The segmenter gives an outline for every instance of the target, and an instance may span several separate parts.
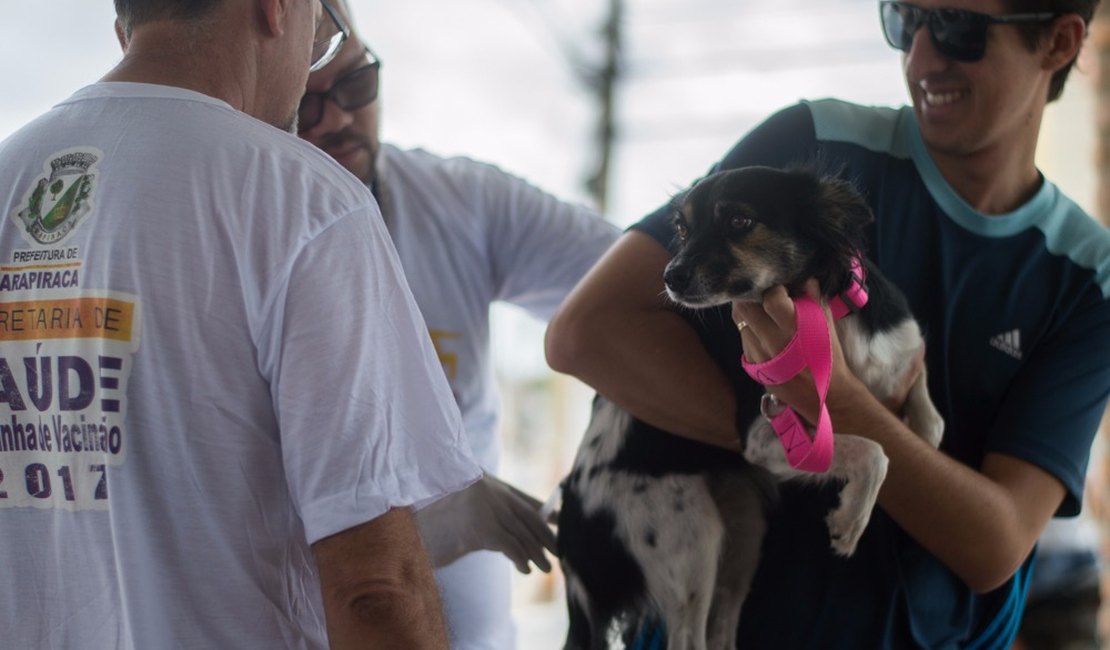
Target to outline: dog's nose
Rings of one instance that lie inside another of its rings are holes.
[[[664,273],[664,281],[667,288],[676,293],[680,293],[687,288],[691,279],[691,273],[687,266],[679,265],[672,265],[667,267]]]

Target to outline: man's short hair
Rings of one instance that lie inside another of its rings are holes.
[[[1080,16],[1088,27],[1100,0],[1003,0],[1008,13],[1025,13],[1048,12],[1058,14],[1074,13]],[[1029,49],[1035,49],[1040,43],[1051,23],[1027,23],[1016,25]],[[1067,78],[1075,63],[1074,58],[1069,64],[1056,72],[1051,79],[1048,95],[1048,102],[1056,100],[1062,92]]]
[[[203,17],[220,4],[223,0],[114,0],[117,17],[126,34],[130,35],[132,28],[137,25],[157,20],[194,20]]]

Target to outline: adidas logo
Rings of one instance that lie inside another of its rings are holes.
[[[989,342],[991,346],[999,350],[1020,361],[1022,358],[1022,354],[1020,338],[1020,330],[1015,329],[1008,332],[999,334],[991,338]]]

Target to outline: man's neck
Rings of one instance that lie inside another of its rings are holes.
[[[223,48],[209,46],[210,38],[197,30],[192,30],[177,23],[167,22],[145,24],[134,32],[122,60],[100,80],[157,84],[188,89],[222,100],[241,111],[250,113],[251,95],[248,90],[255,86],[250,66],[244,65],[245,56],[227,56]]]
[[[1022,161],[1022,165],[994,164],[973,161],[947,166],[934,157],[942,174],[959,196],[978,212],[988,215],[998,215],[1010,213],[1028,202],[1040,189],[1043,179],[1034,164]]]
[[[988,215],[1008,214],[1023,205],[1035,195],[1043,183],[1043,179],[1035,164],[1036,147],[1040,120],[1030,124],[1024,136],[1015,141],[1009,141],[971,153],[958,153],[944,152],[926,147],[942,175],[960,197],[978,212]]]

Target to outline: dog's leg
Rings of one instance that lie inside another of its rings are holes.
[[[678,566],[671,565],[665,572],[671,574],[666,585],[650,588],[660,610],[667,636],[667,650],[707,650],[707,632],[716,576],[717,563],[721,551],[720,544],[723,533],[718,525],[708,539],[692,548],[682,557],[672,558],[679,561]]]
[[[708,480],[710,489],[718,506],[725,529],[725,535],[716,578],[707,634],[707,647],[711,650],[736,648],[736,635],[743,604],[748,593],[757,568],[767,524],[764,509],[764,489],[755,484],[756,478],[750,474],[727,473],[713,476]]]
[[[692,582],[696,580],[695,591],[669,606],[675,608],[669,614],[665,623],[667,636],[667,650],[708,650],[706,633],[712,596],[713,579],[711,575],[690,576]]]
[[[928,393],[926,371],[923,369],[908,394],[903,410],[904,419],[908,427],[934,447],[938,447],[943,436],[945,423],[941,415],[937,410]]]
[[[803,474],[789,465],[784,451],[771,425],[766,419],[759,417],[750,425],[746,444],[743,453],[744,457],[752,464],[766,469],[781,479],[789,479]]]
[[[835,553],[846,557],[852,555],[866,527],[886,473],[889,461],[879,444],[869,439],[849,434],[837,434],[834,440],[834,460],[827,474],[829,478],[840,479],[846,481],[839,495],[840,503],[826,518],[831,538],[831,545]],[[819,479],[806,478],[810,481]]]
[[[572,588],[571,584],[576,582],[569,574],[566,579],[567,589],[566,596],[569,622],[567,636],[563,650],[591,650],[591,628],[585,604],[574,593],[581,591]]]
[[[644,486],[636,501],[637,507],[622,512],[623,536],[630,552],[638,561],[642,569],[649,599],[665,626],[668,650],[705,650],[706,630],[724,534],[721,516],[705,481],[698,475],[667,475]]]
[[[587,591],[582,587],[581,583],[572,572],[567,572],[565,581],[569,623],[567,636],[563,650],[607,650],[609,646],[608,639],[609,621],[592,605]]]
[[[621,518],[629,514],[635,516],[645,509],[634,497],[636,481],[625,474],[611,472],[607,462],[623,448],[632,417],[611,403],[598,396],[588,429],[578,450],[572,471],[560,484],[544,507],[545,516],[557,516],[558,552],[565,579],[569,624],[565,650],[604,650],[608,648],[614,620],[623,616],[629,608],[646,599],[643,578],[638,561],[629,552],[622,536]]]
[[[891,328],[867,337],[854,315],[837,322],[837,329],[847,364],[878,399],[885,402],[892,399],[904,386],[907,375],[918,368],[919,356],[925,344],[918,324],[910,318]],[[944,422],[928,395],[926,370],[923,366],[906,396],[903,408],[903,419],[908,427],[933,446],[938,446],[944,430]]]
[[[832,479],[845,482],[840,494],[840,503],[827,517],[833,550],[842,556],[851,556],[868,521],[879,490],[886,473],[888,460],[879,444],[871,440],[848,434],[835,434],[832,464],[826,473],[818,474],[796,470],[790,466],[772,427],[763,419],[759,419],[751,426],[744,456],[750,462],[762,466],[783,479],[798,479],[812,483],[822,483]]]

